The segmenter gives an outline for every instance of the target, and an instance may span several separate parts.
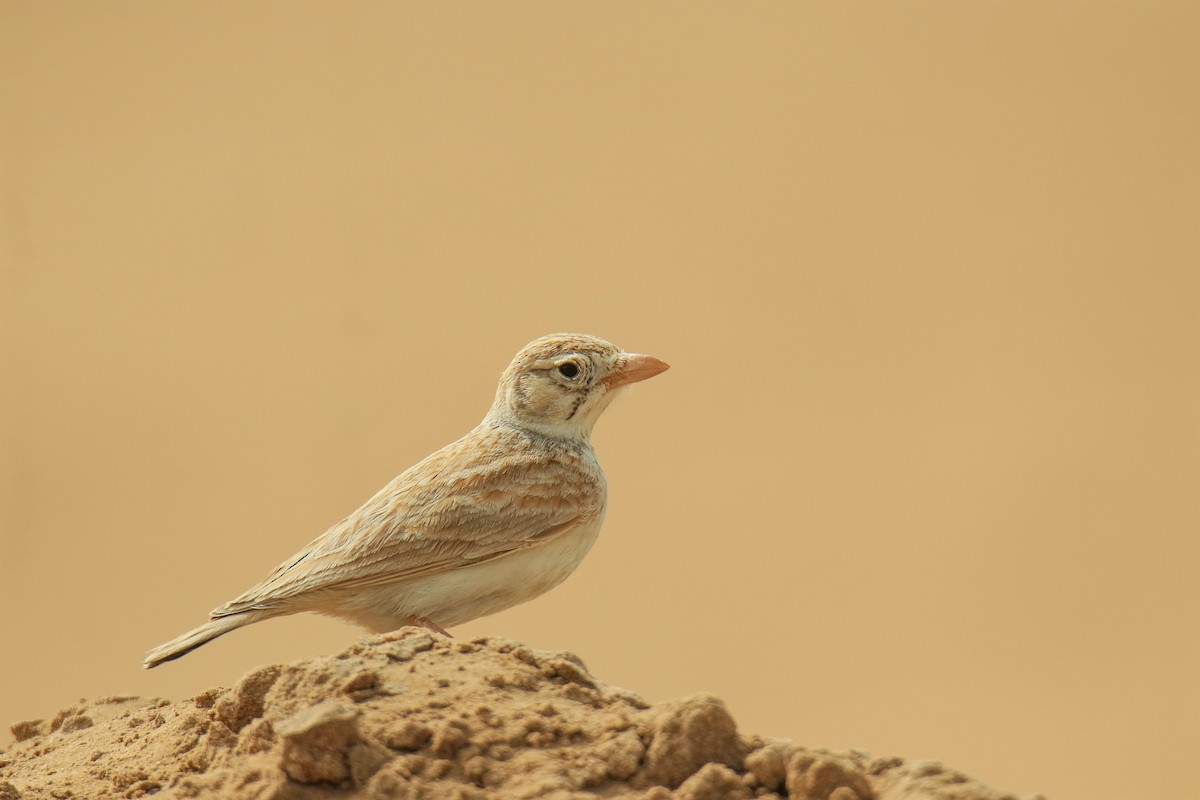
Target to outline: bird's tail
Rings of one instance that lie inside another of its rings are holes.
[[[215,618],[149,651],[146,656],[143,663],[144,668],[149,669],[165,662],[179,658],[204,644],[235,629],[276,615],[268,611],[253,610]]]

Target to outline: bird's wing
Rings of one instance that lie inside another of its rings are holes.
[[[485,562],[549,541],[602,512],[604,501],[603,478],[559,453],[504,452],[508,448],[481,446],[467,438],[442,449],[393,480],[360,508],[275,569],[265,581],[211,613],[214,618],[253,609],[274,608],[293,604],[306,594],[394,582]]]

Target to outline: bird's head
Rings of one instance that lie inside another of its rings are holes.
[[[668,364],[651,356],[625,352],[608,341],[584,334],[552,334],[532,341],[519,351],[501,377],[495,400],[487,419],[521,427],[555,438],[587,437],[599,416],[623,387],[654,376],[668,369]]]

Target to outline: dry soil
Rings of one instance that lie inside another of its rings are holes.
[[[213,688],[185,701],[113,696],[79,703],[50,718],[13,725],[17,743],[0,755],[0,798],[255,798],[261,800],[316,800],[320,798],[555,798],[639,798],[643,800],[747,800],[754,797],[814,800],[1015,800],[938,763],[874,757],[862,752],[837,753],[741,733],[721,699],[704,693],[652,706],[631,692],[600,683],[573,654],[542,652],[505,640],[459,641],[410,628],[367,639],[341,654],[255,669],[232,688]]]

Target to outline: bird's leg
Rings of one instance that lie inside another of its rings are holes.
[[[413,624],[426,628],[449,638],[454,638],[450,633],[440,626],[425,617],[414,617],[412,620]]]

